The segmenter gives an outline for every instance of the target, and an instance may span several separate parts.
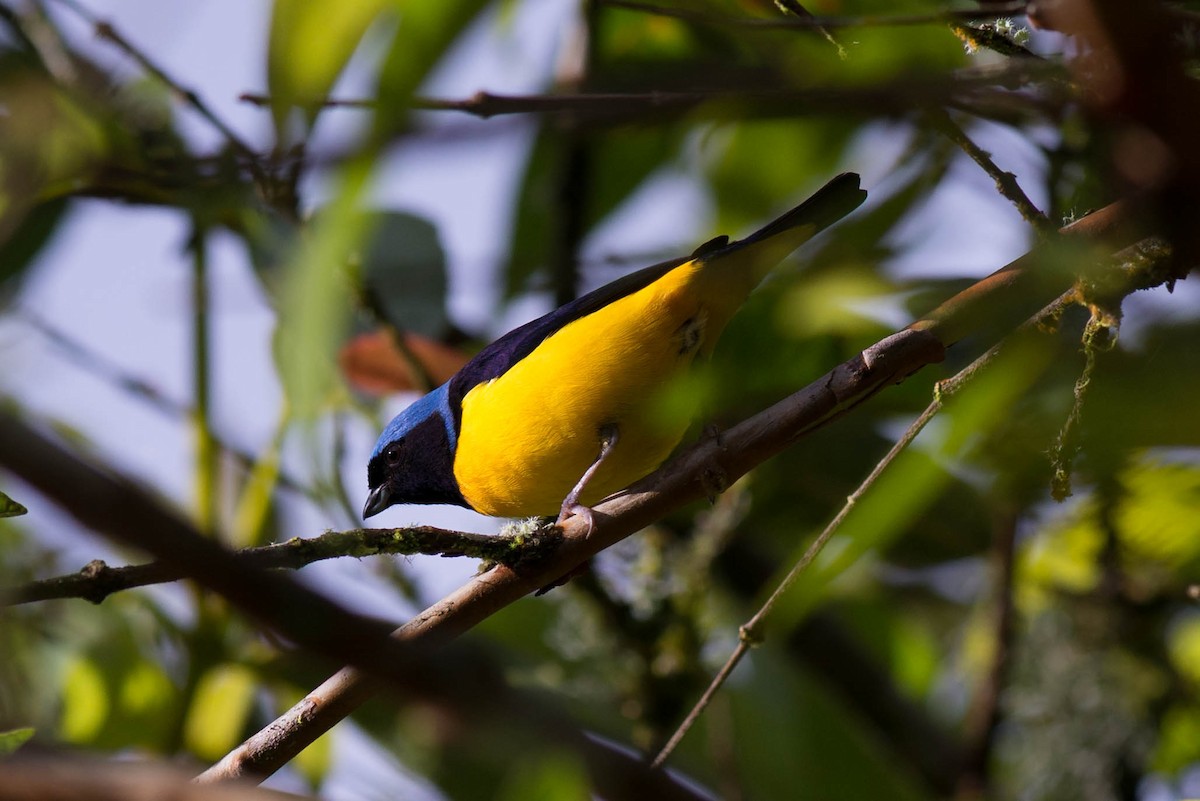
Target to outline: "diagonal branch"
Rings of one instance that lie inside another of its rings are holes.
[[[1000,169],[996,164],[989,153],[978,146],[944,109],[932,109],[929,113],[934,126],[964,151],[993,180],[998,191],[1014,205],[1023,218],[1041,234],[1051,234],[1055,228],[1043,212],[1037,208],[1020,186],[1014,173]]]
[[[715,437],[703,440],[642,481],[596,506],[594,532],[586,537],[577,519],[566,521],[563,545],[542,562],[519,571],[502,566],[476,577],[396,630],[393,636],[407,643],[446,643],[522,597],[558,581],[600,552],[686,503],[707,497],[714,489],[728,485],[761,462],[792,445],[805,434],[832,421],[889,385],[900,382],[926,365],[942,360],[945,347],[967,335],[998,325],[1009,331],[1071,286],[1075,276],[1040,269],[1038,251],[1021,258],[943,304],[920,321],[870,347],[795,394]],[[344,668],[309,694],[306,698],[198,777],[203,782],[271,773],[370,697],[376,689],[356,668]],[[1098,211],[1063,230],[1070,235],[1133,237],[1121,230],[1132,210],[1123,202]]]

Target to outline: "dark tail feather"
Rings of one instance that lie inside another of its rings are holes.
[[[821,230],[833,224],[857,208],[866,198],[867,194],[859,186],[859,175],[852,173],[844,173],[834,178],[801,204],[769,224],[739,241],[723,245],[719,238],[701,247],[694,256],[714,266],[722,265],[734,273],[741,273],[745,284],[744,288],[747,293],[788,255]]]
[[[772,222],[735,244],[747,244],[771,238],[788,230],[801,225],[813,225],[815,233],[835,223],[853,211],[865,201],[868,193],[860,188],[860,176],[855,173],[843,173],[835,177],[801,204]]]

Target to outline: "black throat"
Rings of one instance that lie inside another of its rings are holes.
[[[393,503],[426,504],[452,504],[469,508],[459,489],[453,470],[453,455],[442,414],[433,414],[416,425],[403,437],[399,447],[399,460],[393,467],[385,463],[385,453],[379,453],[368,467],[369,483],[372,489],[384,481],[388,482],[392,490]]]

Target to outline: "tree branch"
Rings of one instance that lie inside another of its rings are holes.
[[[295,537],[284,542],[238,550],[234,555],[242,565],[258,570],[298,569],[318,561],[342,557],[360,558],[379,555],[436,555],[446,557],[466,556],[513,566],[539,558],[561,540],[560,534],[554,529],[538,528],[526,533],[487,535],[453,531],[425,526],[392,529],[358,529],[327,533],[313,538]],[[112,567],[100,560],[94,560],[76,573],[36,581],[10,590],[0,590],[0,605],[17,605],[53,599],[79,598],[98,604],[114,592],[188,578],[190,574],[185,565],[159,561],[134,566]]]
[[[199,787],[189,782],[189,776],[177,766],[131,759],[112,760],[48,755],[30,756],[18,755],[0,762],[0,801],[80,801],[123,801],[157,799],[174,799],[178,801],[302,801],[310,797],[261,788],[248,783],[231,783],[219,786]]]
[[[413,98],[412,109],[435,111],[455,111],[482,118],[516,114],[555,114],[592,125],[625,125],[663,118],[671,119],[686,115],[711,119],[729,119],[791,117],[802,114],[837,113],[872,117],[906,116],[923,107],[955,106],[987,108],[990,102],[1010,110],[1016,102],[1037,109],[1037,100],[1012,94],[1010,90],[1041,80],[1057,80],[1063,73],[1054,63],[1025,61],[1001,66],[961,70],[949,79],[924,79],[915,77],[868,86],[771,90],[749,88],[717,91],[505,95],[481,91],[467,98]],[[375,102],[357,99],[330,99],[325,106],[371,109]],[[263,107],[270,106],[269,96],[244,92],[239,99]]]
[[[938,307],[920,321],[870,347],[795,394],[713,438],[702,441],[633,486],[595,506],[595,530],[587,537],[577,517],[565,522],[563,545],[539,563],[519,572],[502,565],[476,577],[396,630],[393,636],[407,643],[442,643],[455,638],[518,599],[558,581],[600,552],[686,503],[705,498],[795,442],[805,434],[830,422],[892,383],[898,383],[922,367],[942,360],[945,347],[967,335],[1007,321],[1009,331],[1071,286],[1075,276],[1039,269],[1037,250],[1002,269]],[[355,668],[344,668],[272,723],[198,777],[203,782],[272,772],[373,695],[374,687]],[[1132,210],[1123,202],[1092,213],[1063,230],[1068,235],[1132,235],[1120,229]],[[1163,280],[1139,275],[1138,280]]]
[[[944,109],[931,109],[929,114],[934,126],[956,144],[992,178],[999,193],[1013,204],[1024,219],[1041,234],[1050,234],[1057,228],[1051,223],[1043,212],[1036,207],[1021,188],[1014,173],[1002,170],[996,165],[989,153],[980,148],[952,118]]]
[[[653,15],[674,18],[724,29],[735,27],[766,29],[826,30],[865,27],[896,27],[990,20],[1023,13],[1027,2],[1009,2],[994,8],[982,9],[948,10],[934,13],[899,15],[819,16],[809,13],[783,19],[711,14],[686,8],[665,7],[633,0],[601,0],[604,6],[642,12]]]
[[[0,403],[0,463],[66,509],[81,523],[117,541],[148,551],[218,593],[251,618],[311,652],[352,666],[360,696],[343,695],[326,699],[305,699],[296,709],[339,713],[338,720],[378,688],[397,690],[409,697],[441,705],[468,719],[503,720],[507,726],[526,730],[545,741],[572,748],[586,760],[599,795],[696,800],[696,793],[626,754],[588,738],[561,713],[527,690],[514,690],[480,654],[430,651],[430,644],[445,644],[445,631],[417,643],[387,636],[391,626],[351,612],[280,573],[264,571],[243,563],[131,482],[105,473],[76,457],[20,421],[6,405]],[[298,753],[296,742],[269,730],[260,737],[260,756],[279,765]],[[538,578],[547,570],[522,566],[504,569],[522,581],[532,576],[532,589],[550,582]],[[573,542],[586,544],[586,535],[575,526]]]

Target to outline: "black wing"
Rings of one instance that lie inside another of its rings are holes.
[[[492,342],[461,368],[449,383],[450,408],[454,410],[456,430],[461,428],[461,400],[474,386],[501,376],[550,336],[568,324],[646,287],[676,267],[690,260],[691,256],[667,261],[638,270],[600,287],[544,315],[514,329]]]
[[[461,401],[472,388],[479,384],[499,377],[534,350],[540,343],[565,326],[651,284],[673,269],[695,258],[717,258],[722,254],[769,238],[801,224],[813,224],[819,230],[839,220],[862,203],[867,194],[859,188],[859,176],[853,173],[844,173],[836,177],[798,206],[744,239],[730,243],[727,236],[719,236],[699,246],[690,256],[667,261],[628,274],[509,332],[486,347],[464,366],[449,382],[449,402],[455,416],[455,429],[461,431]]]

